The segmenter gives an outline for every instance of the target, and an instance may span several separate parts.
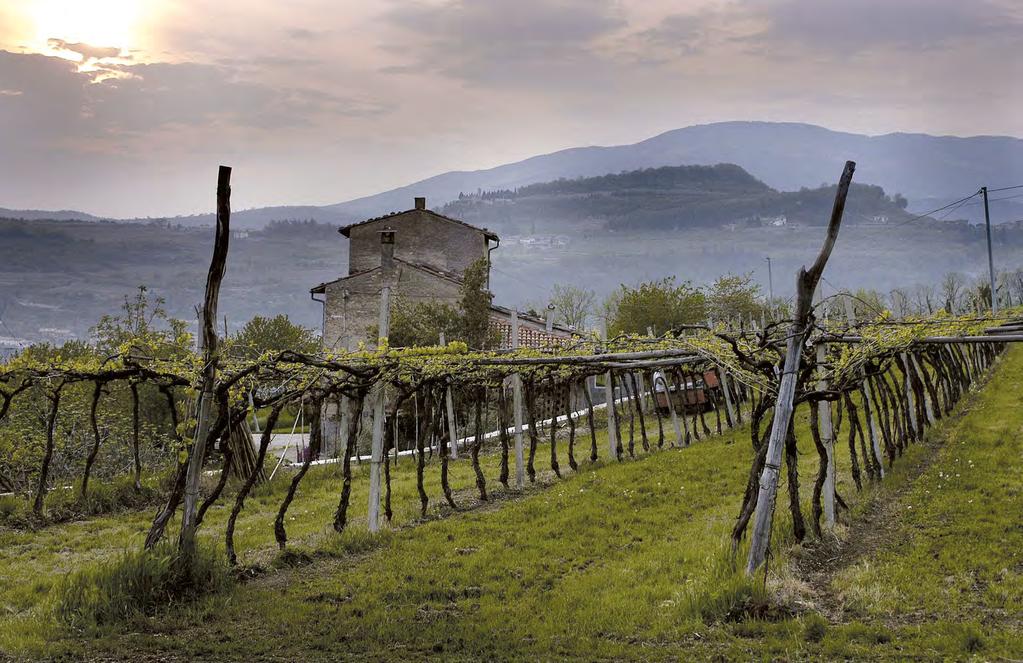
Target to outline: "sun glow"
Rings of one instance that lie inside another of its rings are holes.
[[[35,26],[37,44],[44,45],[51,39],[63,40],[69,43],[83,43],[98,47],[114,47],[124,50],[135,46],[136,33],[145,0],[36,0],[32,8],[32,14]]]

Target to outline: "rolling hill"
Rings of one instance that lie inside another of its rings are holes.
[[[513,188],[563,178],[587,177],[658,166],[736,164],[774,189],[793,190],[836,181],[845,159],[857,160],[856,182],[879,185],[891,194],[900,193],[909,199],[911,210],[922,211],[952,201],[985,185],[996,187],[1023,183],[1023,139],[995,136],[958,137],[903,133],[874,136],[840,132],[809,124],[758,122],[721,122],[673,130],[631,145],[583,147],[568,149],[485,170],[448,172],[401,188],[323,208],[350,216],[369,216],[396,209],[404,209],[413,195],[426,195],[434,205],[456,199],[459,193]],[[1023,217],[1023,208],[1007,202],[1005,220]],[[966,208],[961,216],[979,222],[980,209]]]
[[[827,186],[780,193],[734,164],[719,164],[714,166],[668,166],[586,178],[564,179],[529,185],[513,190],[500,190],[461,195],[442,209],[444,214],[509,235],[547,233],[618,231],[668,232],[686,229],[710,228],[731,224],[747,227],[758,227],[767,223],[811,225],[823,225],[828,220],[836,187]],[[887,196],[881,187],[853,183],[847,205],[848,223],[902,223],[912,216],[905,211],[906,199]]]
[[[985,186],[998,187],[1023,183],[1023,139],[1003,136],[954,137],[911,133],[896,133],[874,136],[835,131],[809,124],[765,122],[722,122],[675,129],[633,144],[571,148],[485,169],[447,172],[391,190],[327,206],[281,206],[238,211],[234,214],[235,228],[260,228],[272,220],[313,219],[323,223],[345,223],[408,208],[413,196],[426,196],[433,209],[457,199],[460,193],[517,189],[527,185],[567,178],[589,177],[662,166],[736,164],[775,190],[796,190],[836,180],[846,159],[858,161],[856,182],[881,186],[890,194],[901,193],[909,200],[909,210],[917,212],[935,208]],[[997,223],[1023,218],[1023,199],[1005,197],[993,206],[993,220]],[[2,213],[4,217],[78,219],[89,216],[75,211],[41,213],[27,210]],[[212,225],[213,213],[170,218],[175,225]],[[961,207],[956,216],[978,222],[983,219],[980,205]]]

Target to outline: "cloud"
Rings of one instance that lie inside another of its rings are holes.
[[[1010,37],[1019,42],[1023,33],[1023,17],[1014,5],[990,0],[857,0],[766,0],[752,3],[749,8],[767,21],[767,27],[749,40],[755,44],[782,47],[800,47],[831,54],[855,53],[883,47],[904,50],[929,50],[942,47],[953,41]]]
[[[81,56],[83,60],[87,60],[91,59],[96,60],[107,58],[117,58],[121,57],[121,49],[116,47],[100,47],[82,43],[70,43],[62,39],[54,38],[50,38],[47,42],[50,47],[56,50],[61,50],[75,53]]]
[[[419,70],[431,71],[477,84],[496,85],[527,81],[530,77],[549,78],[553,73],[577,69],[593,62],[599,55],[595,47],[599,39],[627,25],[617,3],[607,0],[494,0],[486,3],[469,0],[450,0],[439,5],[422,3],[404,4],[386,14],[385,19],[404,33],[400,45],[385,45],[385,50],[412,55],[413,61],[387,68],[390,72],[403,73]]]
[[[294,28],[286,30],[285,34],[291,39],[301,41],[311,41],[319,39],[326,35],[326,31],[318,31],[305,28]]]
[[[167,124],[199,124],[211,118],[225,119],[244,125],[279,127],[307,121],[318,115],[358,115],[381,112],[381,105],[372,102],[339,95],[310,86],[274,86],[244,79],[229,67],[194,63],[143,63],[103,65],[101,71],[122,74],[118,79],[98,78],[95,72],[78,71],[75,65],[59,58],[0,51],[0,78],[15,84],[10,87],[22,92],[26,102],[77,108],[99,129],[107,131],[141,131]]]

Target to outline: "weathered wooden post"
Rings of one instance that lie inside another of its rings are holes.
[[[909,414],[909,420],[912,431],[912,438],[916,439],[920,438],[921,431],[917,416],[917,410],[915,400],[915,394],[912,385],[910,373],[911,369],[909,362],[908,353],[903,352],[901,355],[901,363],[904,374],[904,385],[907,401],[907,410]]]
[[[201,478],[213,413],[215,382],[219,358],[216,325],[220,286],[225,273],[230,234],[230,185],[231,167],[220,166],[218,175],[216,228],[213,253],[207,278],[200,332],[203,356],[203,372],[199,400],[196,433],[189,455],[184,490],[182,520],[179,547],[186,556],[190,556],[195,552],[196,518]]]
[[[523,434],[523,400],[521,375],[517,372],[512,375],[513,399],[513,409],[515,430],[514,445],[516,469],[516,486],[520,489],[524,488],[525,478],[525,468]],[[512,349],[519,349],[519,320],[517,311],[513,310],[511,320]]]
[[[609,458],[613,459],[617,458],[618,441],[616,437],[615,412],[614,403],[614,385],[611,369],[605,373],[605,392],[607,419],[607,425],[609,449]],[[600,327],[601,339],[604,343],[603,351],[607,353],[607,321],[603,320]]]
[[[871,442],[872,453],[879,468],[881,479],[885,477],[884,462],[880,447],[880,437],[878,428],[876,407],[870,383],[864,370],[860,374],[862,381],[865,404],[868,414],[868,431]],[[856,320],[851,295],[843,297],[848,325],[852,327],[856,324]]]
[[[925,387],[923,390],[924,406],[924,412],[927,420],[927,424],[932,426],[937,422],[937,418],[934,412],[934,405],[931,398],[929,390]],[[924,381],[924,373],[926,369],[921,360],[915,354],[911,352],[908,356],[914,367],[921,381]]]
[[[734,428],[737,424],[736,412],[734,407],[727,377],[726,372],[722,366],[718,366],[718,373],[720,380],[720,387],[724,395],[729,425]]]
[[[370,480],[368,514],[368,527],[370,532],[377,532],[379,528],[379,523],[381,492],[381,465],[383,461],[383,444],[385,419],[386,389],[384,382],[380,381],[375,386],[371,451]],[[384,286],[381,290],[381,299],[378,328],[379,332],[378,349],[385,349],[389,332],[389,310],[390,286]]]
[[[457,430],[452,391],[450,386],[445,386],[445,404],[448,426],[450,449],[450,458],[454,459],[458,459]],[[444,332],[441,332],[439,339],[441,346],[446,346],[446,340]]]
[[[807,271],[801,268],[796,278],[796,300],[794,317],[789,329],[784,365],[779,386],[763,472],[760,478],[751,544],[746,572],[752,576],[767,558],[783,452],[793,412],[797,378],[813,295],[837,239],[845,203],[855,166],[853,161],[847,161],[837,189],[835,201],[824,244],[813,266]]]
[[[817,404],[821,439],[826,451],[826,463],[825,476],[823,488],[823,507],[826,527],[833,528],[836,521],[835,503],[836,471],[834,448],[834,434],[830,402],[822,399]],[[826,361],[827,351],[826,344],[822,342],[817,345],[816,352],[816,360],[818,368],[818,381],[816,387],[819,392],[826,392],[829,388],[829,383],[825,376],[823,368]]]
[[[660,379],[663,386],[675,436],[675,443],[680,447],[685,446],[685,439],[683,435],[679,419],[675,408],[673,395],[669,384],[666,377],[666,370],[660,373]],[[655,386],[655,395],[656,393],[656,384]]]

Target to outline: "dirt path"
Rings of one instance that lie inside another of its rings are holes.
[[[874,486],[867,500],[850,523],[846,514],[847,528],[840,529],[840,533],[804,543],[801,553],[791,562],[792,570],[797,579],[803,583],[806,595],[802,597],[802,602],[809,604],[832,622],[842,622],[845,616],[844,596],[833,587],[832,581],[839,573],[888,546],[898,544],[895,534],[902,523],[902,516],[905,512],[904,497],[914,486],[916,482],[937,460],[948,436],[950,430],[960,425],[960,420],[971,411],[976,392],[975,392],[967,397],[961,405],[943,419],[943,426],[937,431],[930,429],[925,440],[914,444],[925,447],[925,452],[913,459],[898,483],[890,482]],[[896,461],[906,462],[905,458]],[[843,522],[840,513],[839,522]]]

